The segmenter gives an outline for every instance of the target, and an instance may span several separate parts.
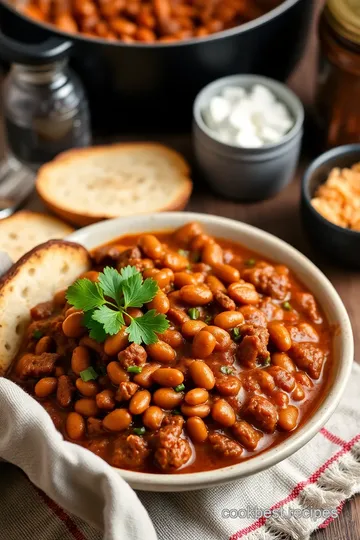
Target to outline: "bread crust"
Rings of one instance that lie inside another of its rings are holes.
[[[95,214],[90,211],[81,213],[73,211],[60,205],[53,197],[50,197],[47,191],[47,183],[52,169],[57,163],[66,161],[70,162],[79,157],[90,157],[96,154],[107,154],[116,153],[133,149],[153,149],[160,150],[170,156],[178,170],[183,176],[182,181],[183,185],[182,190],[169,204],[157,209],[156,212],[177,211],[184,209],[192,193],[193,185],[190,176],[190,168],[188,164],[178,152],[158,143],[150,143],[118,143],[87,148],[74,149],[61,153],[52,161],[42,166],[39,171],[36,181],[36,188],[39,196],[46,206],[53,212],[72,224],[79,226],[85,226],[106,219],[110,219],[116,217],[121,217],[121,214],[109,213]],[[148,213],[148,208],[143,213]]]
[[[81,245],[63,240],[51,240],[36,247],[20,258],[0,280],[0,376],[4,375],[19,350],[27,325],[30,320],[30,309],[38,303],[51,300],[56,292],[69,286],[79,275],[88,270],[91,266],[90,256],[87,250]]]

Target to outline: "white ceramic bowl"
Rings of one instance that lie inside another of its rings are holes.
[[[258,252],[264,256],[287,265],[314,294],[330,322],[336,329],[334,340],[334,365],[332,381],[327,394],[320,406],[310,419],[290,437],[275,447],[247,461],[227,467],[205,472],[182,474],[151,474],[114,469],[119,474],[135,489],[151,491],[184,491],[209,487],[252,475],[276,464],[289,456],[306,444],[323,426],[334,411],[344,390],[350,373],[354,352],[352,329],[347,312],[337,292],[329,281],[316,266],[294,248],[270,234],[246,224],[225,218],[202,214],[177,212],[147,215],[129,218],[122,218],[101,222],[82,229],[70,235],[68,239],[81,244],[90,249],[110,241],[125,234],[132,234],[145,231],[158,231],[175,229],[187,222],[195,220],[203,224],[210,234],[237,242]]]

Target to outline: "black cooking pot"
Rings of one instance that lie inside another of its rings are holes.
[[[198,91],[206,84],[217,78],[236,73],[255,73],[283,80],[289,75],[302,53],[311,19],[314,0],[287,0],[267,14],[249,23],[200,39],[193,39],[173,43],[143,44],[128,44],[89,38],[80,34],[70,35],[62,32],[50,25],[37,22],[21,14],[2,0],[0,0],[0,31],[21,43],[39,43],[56,35],[60,40],[72,42],[71,63],[84,82],[90,102],[94,126],[120,132],[137,130],[146,125],[153,133],[164,127],[178,131],[190,127],[192,103]],[[0,38],[0,57],[2,48]]]

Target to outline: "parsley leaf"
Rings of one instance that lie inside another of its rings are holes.
[[[102,273],[99,274],[99,282],[104,295],[116,300],[117,304],[120,300],[121,292],[121,284],[123,279],[117,270],[111,267],[105,267]]]
[[[125,309],[127,309],[129,306],[137,308],[142,307],[142,305],[149,302],[153,299],[156,294],[158,290],[158,286],[155,280],[148,278],[142,283],[142,277],[140,273],[136,275],[132,276],[126,280],[123,284],[123,289]]]
[[[108,306],[104,305],[95,310],[92,316],[92,319],[97,322],[102,324],[104,329],[107,334],[112,335],[118,333],[123,325],[125,324],[123,314],[122,312],[111,309]]]
[[[85,278],[79,279],[67,289],[66,298],[70,304],[74,306],[77,309],[81,309],[85,311],[88,311],[105,303],[104,295],[99,283],[93,282],[88,279]]]
[[[126,280],[138,274],[139,274],[139,272],[136,268],[135,266],[131,266],[129,265],[123,268],[122,268],[120,273],[122,278],[122,280]]]
[[[157,314],[155,310],[151,310],[141,317],[135,318],[132,320],[130,325],[127,329],[127,333],[129,334],[129,340],[140,345],[143,341],[147,345],[155,343],[159,340],[156,333],[162,333],[170,326],[164,314]]]
[[[106,333],[102,324],[92,318],[95,311],[95,309],[84,312],[83,323],[89,331],[89,337],[99,342],[103,342],[106,338]]]

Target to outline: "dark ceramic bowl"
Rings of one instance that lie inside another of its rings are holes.
[[[360,268],[360,232],[347,229],[338,226],[332,223],[327,220],[313,208],[310,202],[320,184],[325,182],[331,170],[335,167],[344,168],[349,167],[360,161],[360,144],[352,144],[338,147],[326,152],[318,157],[306,170],[302,182],[301,205],[301,211],[303,223],[310,240],[316,248],[326,253],[337,264],[350,266]]]

